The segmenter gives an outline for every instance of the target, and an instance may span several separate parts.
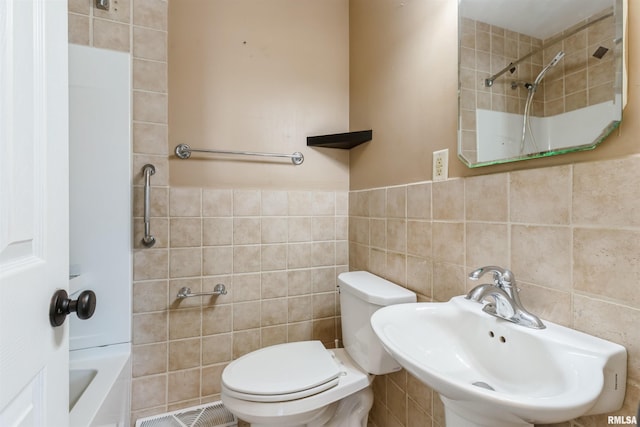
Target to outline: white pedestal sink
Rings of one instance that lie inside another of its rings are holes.
[[[536,423],[547,424],[563,422],[585,415],[613,412],[621,408],[625,393],[627,352],[625,348],[617,344],[545,321],[546,329],[531,329],[492,316],[482,311],[482,305],[459,296],[445,303],[421,303],[394,305],[380,309],[371,318],[372,328],[388,352],[409,372],[439,393],[445,406],[447,427],[473,426],[502,427],[529,426]]]

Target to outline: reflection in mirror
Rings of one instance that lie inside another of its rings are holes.
[[[594,148],[619,125],[622,115],[623,0],[459,0],[459,158],[470,167],[482,166]]]

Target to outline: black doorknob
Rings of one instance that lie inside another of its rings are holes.
[[[94,314],[96,306],[96,296],[93,291],[87,290],[80,293],[77,300],[71,300],[65,290],[57,290],[51,299],[49,316],[51,324],[54,328],[63,324],[68,314],[75,312],[80,319],[88,319]]]

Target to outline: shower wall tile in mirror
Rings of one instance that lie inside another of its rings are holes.
[[[467,18],[461,19],[460,60],[460,106],[462,141],[461,147],[465,157],[473,162],[478,160],[476,150],[476,110],[480,109],[524,115],[528,91],[526,84],[531,84],[544,67],[562,50],[565,54],[564,59],[549,71],[537,90],[532,106],[531,117],[547,117],[614,100],[615,64],[613,52],[614,34],[613,15],[527,58],[494,82],[492,87],[485,87],[484,79],[520,58],[558,38],[586,24],[587,20],[578,23],[562,32],[544,40]],[[612,7],[589,19],[594,20],[601,16],[612,13]]]

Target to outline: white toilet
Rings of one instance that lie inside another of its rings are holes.
[[[226,407],[241,419],[249,422],[254,426],[292,427],[297,426],[366,427],[368,414],[373,402],[373,393],[370,386],[374,375],[390,373],[399,370],[400,366],[384,350],[370,327],[370,317],[379,308],[392,304],[416,302],[416,295],[410,291],[368,272],[357,271],[339,274],[339,279],[344,349],[327,349],[318,341],[295,342],[271,346],[250,353],[230,363],[223,371],[221,399]]]

